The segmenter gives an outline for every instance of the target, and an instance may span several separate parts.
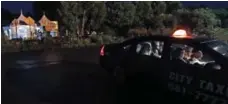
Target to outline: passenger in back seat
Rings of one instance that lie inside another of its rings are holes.
[[[184,57],[185,61],[186,59],[187,61],[191,59],[192,55],[193,48],[192,47],[188,47],[188,46],[184,48],[185,52]]]
[[[161,58],[162,51],[162,47],[160,42],[154,42],[153,45],[153,55],[156,57]]]
[[[174,52],[172,56],[174,56],[171,58],[175,61],[183,63],[187,63],[187,62],[184,58],[185,52],[186,51],[180,48],[177,48]]]
[[[190,58],[189,63],[195,65],[193,64],[197,65],[201,65],[203,66],[207,63],[201,61],[201,60],[203,56],[203,55],[202,51],[198,50],[195,50],[192,55],[191,60]]]
[[[152,52],[152,48],[150,44],[150,43],[145,42],[145,44],[144,42],[141,46],[141,49],[139,53],[142,55],[146,55],[150,56]]]

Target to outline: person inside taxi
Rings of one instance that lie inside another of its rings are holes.
[[[202,51],[198,50],[197,50],[193,52],[191,56],[191,59],[189,61],[190,64],[195,65],[201,65],[202,66],[203,64],[203,67],[206,63],[202,61],[201,60],[203,56],[203,55]]]
[[[161,44],[162,45],[160,42],[157,41],[152,44],[153,46],[153,55],[156,57],[161,58],[162,48]]]
[[[139,54],[144,55],[150,56],[152,52],[152,47],[150,43],[149,42],[145,42],[141,45],[140,49],[141,48],[139,52]]]
[[[184,53],[184,59],[186,60],[190,60],[192,55],[193,48],[192,47],[188,47],[188,46],[184,48],[185,52]]]
[[[185,55],[185,50],[181,48],[178,48],[174,51],[173,56],[174,60],[179,63],[186,63],[188,62],[184,59]]]

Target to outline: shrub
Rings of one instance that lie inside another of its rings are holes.
[[[146,28],[138,27],[137,28],[133,28],[128,31],[128,36],[144,36],[148,34],[148,33]]]
[[[116,37],[115,42],[118,42],[119,43],[124,41],[126,39],[123,37]]]
[[[84,47],[85,46],[83,40],[81,39],[77,39],[75,46],[78,47]]]
[[[84,39],[82,39],[82,43],[86,46],[90,46],[91,44],[91,40],[88,38]]]
[[[124,40],[124,37],[122,37],[118,36],[118,37],[110,35],[104,34],[100,34],[98,35],[91,35],[90,39],[91,37],[91,42],[97,44],[97,45],[104,44],[108,44],[112,43],[121,42]]]
[[[12,43],[8,43],[6,44],[2,44],[1,47],[1,52],[17,52],[18,50],[19,49],[15,46],[16,45]]]
[[[101,31],[105,33],[107,35],[116,36],[117,35],[116,31],[112,28],[111,28],[108,26],[103,26],[101,29]]]
[[[91,41],[91,43],[99,44],[103,44],[103,38],[101,36],[94,34],[93,33],[90,37]]]
[[[103,44],[109,44],[115,42],[113,41],[114,39],[113,38],[115,37],[107,35],[102,35]]]

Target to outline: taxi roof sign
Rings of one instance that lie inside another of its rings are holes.
[[[179,38],[189,38],[190,37],[187,33],[187,31],[183,29],[178,29],[180,30],[176,30],[172,35],[172,37]]]

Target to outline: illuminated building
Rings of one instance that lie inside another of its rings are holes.
[[[23,14],[22,9],[20,15],[18,18],[13,19],[9,26],[4,26],[3,28],[5,35],[7,35],[9,39],[19,39],[17,38],[26,39],[34,39],[38,37],[38,34],[43,34],[44,29],[45,31],[50,33],[52,37],[57,37],[58,35],[58,22],[56,21],[51,21],[46,17],[45,12],[42,17],[39,21],[39,24],[41,25],[38,26],[33,18],[29,16],[30,17],[25,17]]]
[[[44,27],[45,27],[45,31],[50,32],[51,36],[53,37],[57,37],[58,35],[58,21],[52,21],[47,18],[44,12],[43,15],[39,21],[40,25]]]

